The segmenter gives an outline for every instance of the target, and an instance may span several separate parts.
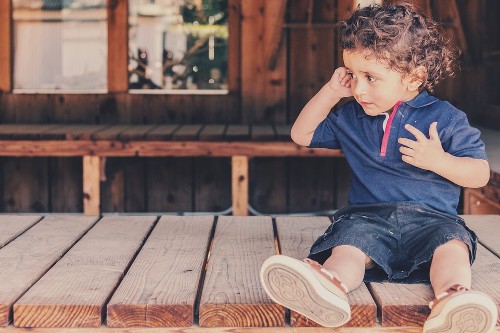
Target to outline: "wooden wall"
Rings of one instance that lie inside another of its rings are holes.
[[[332,23],[349,12],[352,0],[289,0],[285,9],[283,0],[230,0],[230,94],[217,96],[195,95],[145,95],[127,93],[125,48],[126,38],[126,0],[115,0],[109,4],[109,62],[113,64],[108,70],[109,94],[12,94],[11,75],[12,54],[9,49],[11,29],[8,0],[0,2],[0,122],[5,123],[218,123],[291,124],[310,97],[325,83],[341,60]],[[220,211],[230,207],[230,160],[225,158],[109,158],[106,162],[106,180],[101,183],[102,212],[143,212]],[[343,160],[324,158],[253,158],[250,165],[250,205],[261,213],[288,213],[334,209],[346,204],[349,170]],[[500,112],[485,112],[482,106],[500,104],[498,91],[499,67],[495,51],[500,49],[498,35],[499,25],[493,12],[499,13],[497,0],[457,1],[458,11],[468,47],[461,77],[443,83],[436,93],[467,111],[473,120],[498,119]],[[0,158],[0,212],[82,212],[81,194],[82,174],[80,158]],[[452,0],[429,1],[431,13],[444,21],[452,22],[449,7],[441,4]],[[459,34],[450,22],[448,28],[453,37]]]

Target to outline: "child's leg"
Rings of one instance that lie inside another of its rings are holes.
[[[333,248],[331,256],[324,262],[323,267],[330,272],[337,275],[339,280],[347,286],[349,291],[356,289],[362,282],[366,268],[370,266],[372,263],[371,259],[363,252],[354,246],[346,245],[343,245]]]
[[[430,279],[435,295],[439,295],[453,285],[458,284],[470,289],[471,283],[471,272],[468,246],[460,240],[452,240],[436,248],[434,253],[430,269]]]
[[[496,303],[487,294],[470,290],[471,282],[471,273],[468,248],[466,244],[458,240],[452,240],[436,248],[431,264],[430,275],[431,283],[437,298],[430,305],[432,311],[423,328],[423,333],[454,332],[468,332],[483,333],[492,331],[497,323],[498,312]]]

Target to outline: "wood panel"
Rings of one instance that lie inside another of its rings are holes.
[[[107,21],[108,25],[108,61],[107,70],[108,90],[111,92],[123,92],[128,90],[128,72],[127,68],[128,64],[128,1],[122,0],[112,0],[107,2],[107,13],[108,17]]]
[[[3,199],[4,212],[44,212],[48,211],[49,205],[48,158],[34,158],[24,157],[22,158],[10,158],[4,160]]]
[[[77,216],[52,216],[44,219],[36,225],[5,247],[0,250],[0,293],[0,326],[7,326],[12,316],[12,304],[46,272],[95,222],[96,218]]]
[[[49,211],[58,212],[70,212],[74,213],[83,211],[83,194],[81,190],[83,187],[83,177],[82,158],[74,157],[70,158],[49,158],[49,180],[51,184],[50,187],[50,204]]]
[[[288,197],[287,195],[289,190],[287,182],[289,177],[289,158],[271,158],[254,158],[250,160],[249,169],[250,176],[249,191],[249,202],[251,206],[256,212],[264,214],[279,214],[288,212]]]
[[[329,218],[325,217],[277,217],[276,222],[281,254],[298,259],[302,259],[306,258],[313,243],[330,226],[331,222]],[[376,325],[377,321],[377,307],[365,284],[362,285],[348,294],[348,300],[351,307],[351,320],[344,326],[349,327],[372,327]],[[295,327],[318,327],[318,324],[299,314],[291,310],[290,320],[290,324]]]
[[[270,256],[276,254],[274,243],[272,222],[270,217],[237,217],[220,216],[217,223],[200,304],[199,315],[199,326],[204,327],[255,327],[284,326],[284,311],[282,307],[272,302],[265,293],[259,281],[260,266]]]
[[[12,52],[13,48],[12,37],[12,18],[11,14],[12,10],[12,1],[4,1],[6,0],[0,2],[0,73],[3,73],[0,76],[0,91],[10,91],[12,88]]]
[[[241,80],[242,114],[244,123],[286,123],[286,68],[287,64],[286,53],[286,38],[276,57],[275,70],[269,70],[266,61],[269,47],[272,47],[270,42],[273,37],[273,29],[265,29],[269,26],[274,26],[274,21],[279,19],[278,15],[280,11],[281,1],[249,0],[242,0],[241,5]]]
[[[19,327],[99,327],[103,321],[102,315],[104,304],[118,283],[125,270],[146,237],[157,217],[148,216],[110,216],[103,218],[60,260],[32,287],[14,305],[14,326]]]
[[[0,248],[4,247],[7,244],[21,234],[31,227],[36,223],[43,217],[39,216],[33,216],[27,215],[25,216],[0,216]]]
[[[112,327],[186,327],[194,325],[194,318],[195,302],[209,243],[210,236],[214,220],[213,216],[182,217],[168,216],[162,216],[157,224],[107,306],[107,326]]]
[[[231,205],[231,162],[229,158],[196,158],[194,161],[194,204],[193,211],[202,212],[219,212],[227,210]]]

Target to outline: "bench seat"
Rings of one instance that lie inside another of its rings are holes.
[[[232,172],[231,182],[232,192],[232,211],[234,215],[248,215],[248,186],[249,182],[248,163],[250,157],[342,157],[341,150],[311,149],[299,146],[290,140],[290,125],[219,125],[215,124],[201,125],[134,125],[126,124],[104,125],[56,124],[0,124],[0,156],[31,157],[39,156],[50,157],[82,157],[83,169],[83,210],[86,215],[100,215],[100,181],[105,179],[104,168],[106,157],[227,157],[231,158]]]
[[[106,215],[102,218],[80,215],[62,214],[45,216],[29,215],[0,215],[0,329],[0,333],[21,332],[64,332],[68,328],[81,328],[74,332],[284,332],[326,332],[332,329],[322,328],[296,313],[288,311],[268,298],[260,284],[258,274],[262,261],[277,252],[298,258],[305,258],[312,243],[332,221],[327,217],[268,217],[148,215]],[[427,304],[434,297],[430,286],[425,284],[369,283],[348,294],[352,309],[352,320],[337,332],[419,332],[429,312]],[[473,270],[473,288],[487,292],[500,304],[499,215],[465,216],[467,224],[478,233],[481,243]]]

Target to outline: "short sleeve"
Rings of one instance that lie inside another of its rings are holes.
[[[484,143],[480,138],[480,131],[470,125],[464,112],[461,112],[459,117],[452,130],[447,141],[443,143],[443,149],[447,152],[454,156],[461,157],[467,157],[486,160],[487,156]]]
[[[319,124],[314,132],[313,137],[311,143],[308,147],[313,148],[322,148],[339,149],[340,145],[335,134],[336,122],[337,114],[332,112]]]

